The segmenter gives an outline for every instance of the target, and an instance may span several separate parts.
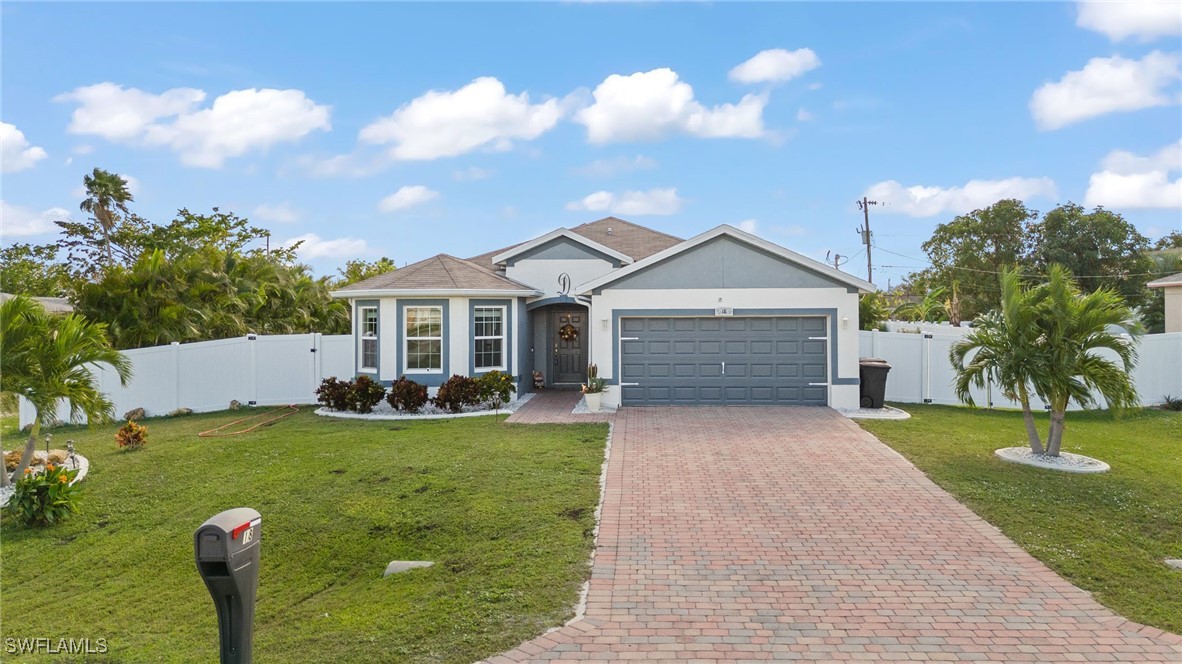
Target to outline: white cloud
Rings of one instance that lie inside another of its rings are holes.
[[[299,212],[287,202],[283,202],[278,204],[261,204],[256,207],[254,211],[254,216],[265,221],[270,221],[278,223],[292,223],[298,220],[300,216]]]
[[[657,167],[657,161],[642,155],[637,155],[633,157],[622,157],[599,159],[581,167],[575,169],[576,173],[590,177],[612,177],[641,170],[649,170]]]
[[[823,84],[819,82],[815,82],[808,84],[807,89],[811,91],[815,91],[821,89],[823,86]]]
[[[307,260],[321,258],[354,258],[371,253],[365,240],[361,239],[345,237],[328,240],[323,239],[315,233],[308,233],[290,239],[282,244],[287,248],[298,242],[303,242],[297,250],[300,258]]]
[[[297,141],[312,131],[332,129],[329,121],[330,107],[313,103],[301,90],[253,89],[235,90],[217,97],[209,108],[196,108],[206,97],[205,91],[189,88],[174,88],[158,95],[110,83],[100,83],[57,96],[54,100],[78,103],[68,129],[71,133],[99,136],[111,141],[140,146],[166,147],[178,153],[183,163],[197,167],[220,168],[225,160],[256,150],[265,150],[279,143]]]
[[[10,173],[32,168],[36,162],[47,157],[47,153],[43,148],[31,145],[23,133],[13,124],[0,122],[0,172]]]
[[[1032,116],[1040,129],[1053,130],[1086,119],[1114,112],[1124,112],[1175,103],[1166,89],[1182,78],[1179,55],[1153,51],[1138,61],[1117,56],[1091,59],[1082,70],[1069,72],[1058,82],[1045,84],[1036,90],[1029,103]]]
[[[89,144],[79,144],[72,149],[72,152],[77,155],[85,155],[90,154],[94,152],[94,147]]]
[[[813,113],[802,107],[798,111],[796,115],[796,120],[800,122],[807,122],[815,119],[815,115]]]
[[[594,103],[578,112],[574,119],[587,127],[588,140],[593,143],[658,139],[675,130],[703,138],[725,137],[757,138],[764,135],[762,112],[767,100],[765,95],[746,95],[736,104],[722,104],[709,109],[696,100],[691,85],[680,80],[675,72],[667,67],[625,76],[613,74],[597,86],[593,93]]]
[[[379,203],[379,209],[384,212],[396,212],[408,209],[436,199],[441,195],[437,192],[421,185],[410,185],[402,187],[392,194],[382,199]]]
[[[1157,1],[1151,0],[1136,0],[1132,1],[1078,2],[1077,26],[1103,33],[1112,41],[1121,41],[1132,37],[1144,42],[1165,36],[1182,35],[1182,9],[1176,0]]]
[[[772,49],[761,51],[748,60],[733,68],[729,73],[729,78],[733,81],[750,84],[765,82],[781,82],[790,80],[819,67],[822,60],[809,48],[802,48],[794,51],[788,51],[784,49]]]
[[[1182,149],[1182,140],[1162,148],[1157,153],[1143,157],[1125,151],[1113,151],[1101,163],[1102,170],[1091,175],[1084,203],[1089,206],[1103,205],[1107,207],[1131,209],[1149,208],[1182,209]],[[1175,174],[1174,180],[1169,179],[1171,172]]]
[[[926,217],[944,213],[959,214],[991,205],[999,200],[1010,198],[1024,200],[1037,197],[1054,198],[1058,195],[1055,183],[1049,178],[1028,178],[1015,177],[997,180],[971,180],[963,186],[957,187],[914,186],[906,187],[894,180],[885,181],[873,185],[866,190],[865,196],[886,204],[881,210],[887,213],[900,213],[918,217]]]
[[[428,160],[459,155],[484,147],[499,150],[508,150],[516,140],[533,140],[554,127],[565,112],[557,99],[550,99],[538,104],[531,104],[529,94],[524,92],[518,95],[508,94],[500,81],[492,77],[482,77],[455,91],[430,91],[397,109],[392,115],[380,119],[363,128],[359,136],[361,142],[378,145],[390,145],[389,155],[396,160]]]
[[[453,171],[452,178],[457,181],[473,181],[487,179],[493,175],[492,171],[478,167],[473,166],[465,169],[461,169]]]
[[[618,194],[606,191],[595,192],[579,200],[567,204],[566,209],[576,211],[608,212],[614,214],[638,216],[647,215],[668,215],[676,213],[684,202],[677,196],[676,187],[644,191],[626,191]]]
[[[9,238],[43,235],[59,230],[52,222],[59,220],[68,220],[69,212],[65,209],[56,207],[39,212],[28,208],[12,205],[0,198],[0,234],[6,242]]]
[[[757,219],[747,219],[734,224],[738,229],[751,234],[756,234],[759,226]]]

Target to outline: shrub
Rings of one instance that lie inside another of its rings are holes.
[[[363,375],[357,377],[351,385],[350,394],[350,402],[353,410],[359,413],[370,413],[377,404],[385,398],[386,394],[385,388],[380,384],[367,376]]]
[[[147,427],[130,420],[128,420],[126,424],[118,429],[115,436],[116,441],[120,449],[132,451],[142,448],[147,442],[148,431]]]
[[[464,406],[480,404],[480,389],[475,379],[458,375],[454,375],[441,385],[433,402],[438,407],[454,413],[460,412]]]
[[[496,409],[509,400],[510,395],[517,390],[512,376],[504,372],[495,370],[484,374],[476,379],[478,387],[478,398],[481,403],[485,403]]]
[[[342,381],[334,377],[325,378],[316,391],[318,402],[333,410],[342,411],[350,409],[352,383],[348,381]]]
[[[1182,412],[1182,398],[1174,398],[1170,395],[1165,395],[1163,398],[1163,402],[1160,407],[1164,410],[1178,412]]]
[[[426,386],[402,376],[392,384],[387,397],[389,405],[399,411],[410,413],[417,413],[428,401],[428,390]]]
[[[78,470],[68,470],[63,466],[49,464],[42,470],[35,472],[27,468],[24,476],[17,481],[14,487],[14,492],[6,508],[11,516],[20,524],[26,526],[49,526],[61,521],[78,511],[81,489],[71,483],[77,475]]]

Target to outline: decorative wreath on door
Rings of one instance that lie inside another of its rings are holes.
[[[561,339],[568,342],[575,340],[579,335],[578,329],[569,323],[561,327],[558,332]]]

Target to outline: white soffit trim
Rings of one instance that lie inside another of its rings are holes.
[[[491,259],[494,264],[500,263],[552,240],[560,237],[564,237],[599,252],[617,259],[623,264],[631,264],[635,261],[629,256],[580,235],[566,228],[559,228],[535,239],[514,247],[495,256]]]
[[[878,290],[873,284],[831,267],[823,263],[768,241],[729,225],[723,224],[646,258],[580,285],[574,292],[582,294],[604,286],[718,237],[725,235],[768,252],[855,288],[864,293],[874,292]]]

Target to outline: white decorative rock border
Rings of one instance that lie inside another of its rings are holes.
[[[89,462],[87,458],[79,454],[75,453],[74,457],[77,461],[77,467],[78,473],[74,480],[69,483],[72,485],[81,481],[85,478],[89,470]],[[0,487],[0,508],[6,506],[14,492],[13,484],[5,487]],[[48,455],[43,451],[35,451],[33,457],[44,459]],[[67,461],[66,466],[71,470],[75,469],[74,465]],[[9,472],[6,469],[1,472]]]
[[[324,407],[319,408],[313,412],[319,416],[344,419],[380,421],[402,421],[447,419],[467,417],[485,416],[499,414],[510,414],[514,412],[523,404],[533,397],[533,393],[527,393],[514,400],[507,403],[500,409],[495,411],[486,409],[465,411],[460,413],[450,413],[402,414],[394,410],[384,401],[376,407],[374,412],[366,414],[337,411]]]
[[[1060,456],[1054,457],[1034,454],[1029,447],[1009,447],[996,450],[995,455],[1004,461],[1064,472],[1079,473],[1102,473],[1110,470],[1109,464],[1093,458],[1067,452],[1060,452]]]
[[[885,405],[884,407],[879,409],[871,408],[845,409],[837,409],[839,413],[850,419],[904,420],[910,419],[911,415],[905,411]]]

